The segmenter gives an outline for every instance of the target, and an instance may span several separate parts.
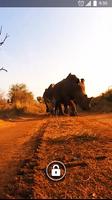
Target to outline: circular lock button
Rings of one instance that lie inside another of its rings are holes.
[[[53,181],[59,181],[63,179],[65,177],[66,173],[66,168],[64,164],[65,163],[63,163],[60,161],[52,161],[51,164],[50,162],[46,168],[46,174],[50,180],[51,179]]]

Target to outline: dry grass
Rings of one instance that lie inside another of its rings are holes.
[[[108,89],[107,91],[103,93],[99,96],[93,99],[92,106],[91,112],[92,111],[94,111],[99,113],[100,111],[100,113],[103,112],[107,113],[108,112],[112,112],[112,89]]]
[[[19,108],[17,104],[16,105],[14,104],[8,104],[7,102],[3,102],[0,106],[0,118],[2,119],[6,119],[15,118],[20,115],[27,115],[25,114],[29,115],[34,114],[45,113],[45,104],[41,103],[34,102],[36,103],[32,104],[19,105]]]

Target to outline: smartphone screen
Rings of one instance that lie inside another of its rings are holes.
[[[4,1],[0,1],[0,199],[112,199],[112,50],[112,1],[108,0],[40,0],[25,0],[21,1],[17,0]]]

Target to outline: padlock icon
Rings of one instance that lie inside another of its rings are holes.
[[[59,167],[60,166],[56,164],[54,165],[53,166],[51,171],[51,175],[56,177],[57,175],[57,177],[60,176],[61,176],[61,171]]]

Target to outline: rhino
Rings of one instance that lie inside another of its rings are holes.
[[[45,90],[43,96],[44,102],[46,106],[46,112],[48,113],[49,112],[53,114],[54,113],[55,103],[53,101],[53,90],[54,84],[50,84],[50,86],[46,89]]]
[[[90,108],[90,106],[91,98],[88,98],[86,94],[85,96],[84,94],[81,87],[79,83],[80,82],[79,78],[76,77],[76,75],[72,75],[71,72],[66,78],[54,85],[53,84],[53,88],[51,84],[47,90],[45,90],[43,97],[45,101],[45,103],[48,98],[52,105],[52,109],[54,106],[54,113],[56,113],[58,109],[60,114],[64,114],[61,105],[63,104],[65,109],[64,109],[66,114],[67,110],[68,105],[70,106],[72,110],[72,114],[75,115],[76,115],[77,112],[76,107],[77,103],[83,110],[89,110]],[[48,111],[48,103],[46,106],[46,107]]]

